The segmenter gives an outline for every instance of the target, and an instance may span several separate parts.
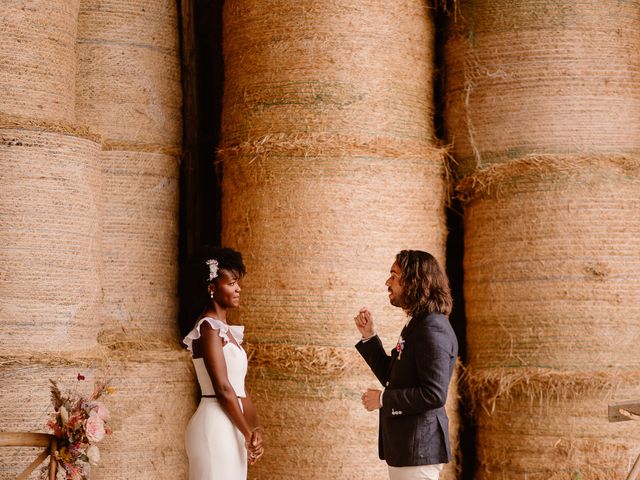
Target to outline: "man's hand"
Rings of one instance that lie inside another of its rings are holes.
[[[381,408],[381,397],[382,391],[374,389],[368,389],[362,396],[362,402],[366,410],[371,411]]]
[[[368,338],[374,335],[373,319],[371,314],[368,309],[365,307],[360,309],[358,313],[354,318],[355,323],[363,339],[364,338]]]

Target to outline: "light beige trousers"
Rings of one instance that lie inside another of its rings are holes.
[[[390,480],[438,480],[441,472],[445,464],[436,464],[434,465],[427,465],[403,467],[396,467],[388,466]]]

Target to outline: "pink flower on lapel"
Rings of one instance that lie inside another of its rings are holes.
[[[397,344],[395,348],[398,353],[398,360],[400,360],[402,353],[404,349],[405,344],[405,340],[400,336]]]

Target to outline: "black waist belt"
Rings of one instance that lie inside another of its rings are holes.
[[[215,395],[201,395],[201,398],[217,398],[217,396]],[[237,398],[245,398],[243,397],[237,396]]]

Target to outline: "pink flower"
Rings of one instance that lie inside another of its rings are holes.
[[[109,420],[110,414],[110,413],[106,406],[101,402],[95,402],[95,406],[94,410],[97,414],[100,419],[104,421]]]
[[[105,429],[103,420],[101,419],[95,411],[92,411],[89,416],[86,423],[86,433],[87,439],[91,442],[99,442],[104,438],[105,434]]]

